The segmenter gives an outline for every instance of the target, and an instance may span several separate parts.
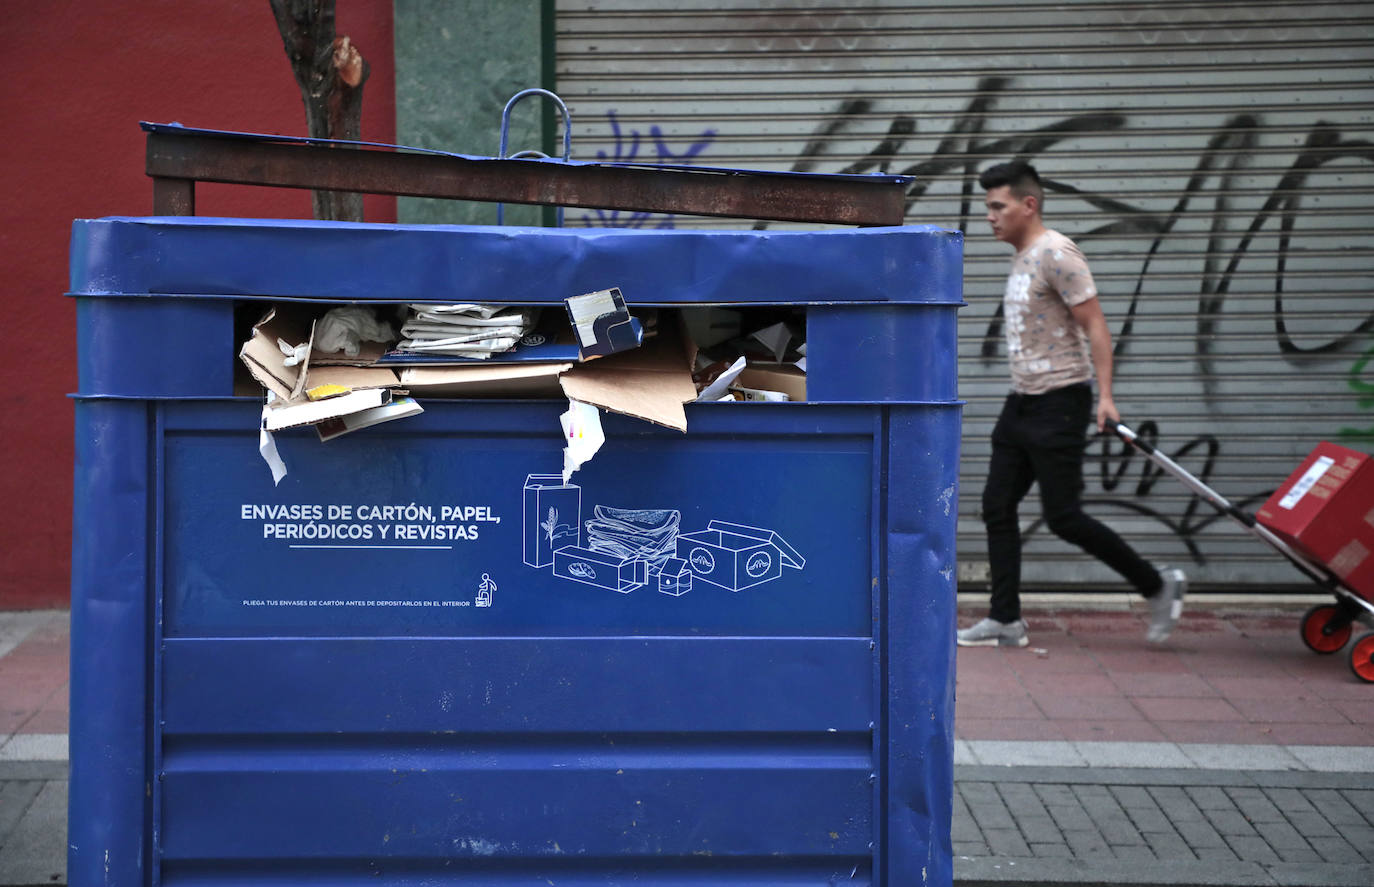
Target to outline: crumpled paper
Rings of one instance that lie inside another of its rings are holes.
[[[564,456],[563,483],[568,483],[573,473],[593,457],[606,440],[601,424],[599,409],[593,405],[569,399],[569,410],[559,416],[565,442]]]
[[[278,452],[272,433],[266,429],[267,415],[274,397],[272,392],[268,390],[260,427],[260,435],[259,448],[260,454],[271,470],[274,486],[279,485],[280,481],[287,473],[287,469]]]

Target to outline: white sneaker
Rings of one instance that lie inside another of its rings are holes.
[[[959,646],[1008,646],[1023,647],[1028,644],[1027,625],[1023,619],[1009,623],[1005,623],[989,618],[985,618],[969,628],[957,632],[956,641]]]
[[[1163,586],[1156,595],[1148,599],[1151,611],[1151,617],[1146,636],[1147,641],[1151,643],[1160,643],[1168,638],[1179,619],[1183,610],[1183,601],[1187,587],[1187,578],[1182,570],[1174,568],[1161,571]]]

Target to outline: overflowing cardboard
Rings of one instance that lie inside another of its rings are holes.
[[[308,373],[308,361],[292,366],[286,366],[286,357],[278,343],[285,342],[292,346],[313,342],[314,319],[297,311],[281,311],[273,307],[253,328],[250,337],[241,347],[239,357],[259,383],[285,401],[292,402],[302,399]]]
[[[351,414],[374,409],[390,403],[391,391],[385,388],[365,388],[351,391],[345,394],[316,401],[307,400],[295,403],[288,403],[273,407],[265,412],[263,420],[264,429],[271,432],[318,423]]]
[[[363,367],[339,365],[335,366],[316,366],[312,356],[308,369],[307,394],[323,386],[336,386],[350,390],[370,388],[395,388],[398,384],[398,377],[393,369],[382,367]]]
[[[276,427],[295,427],[385,405],[386,397],[357,392],[400,389],[421,397],[564,397],[685,432],[687,423],[683,404],[697,397],[690,370],[694,353],[679,324],[667,323],[641,346],[582,363],[475,364],[413,367],[359,366],[354,359],[325,358],[327,365],[316,365],[314,354],[297,366],[289,366],[278,340],[293,346],[313,343],[315,307],[294,304],[274,307],[258,322],[239,356],[255,379],[284,402],[273,410]],[[321,390],[334,385],[346,395],[316,402],[312,409],[295,409],[310,404],[306,390]]]
[[[665,323],[657,336],[638,348],[574,366],[560,377],[561,388],[569,399],[591,404],[610,411],[638,418],[681,431],[686,431],[686,416],[683,405],[696,399],[697,392],[690,373],[695,354],[677,324]]]
[[[314,425],[321,441],[328,441],[353,431],[421,413],[423,409],[413,398],[401,396],[394,399],[389,403],[373,408],[324,420]]]
[[[418,396],[453,397],[557,397],[562,392],[558,377],[573,367],[573,363],[542,363],[538,364],[509,364],[472,366],[408,367],[401,369],[399,375],[400,385]]]
[[[786,395],[788,401],[802,402],[806,400],[806,373],[791,366],[761,366],[750,365],[741,372],[735,381],[734,388],[756,391],[771,392],[779,392]],[[766,398],[745,398],[749,399],[768,399]]]

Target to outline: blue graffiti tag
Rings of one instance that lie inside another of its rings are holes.
[[[652,125],[649,129],[649,136],[653,144],[653,159],[640,160],[641,132],[632,128],[627,135],[623,132],[615,111],[609,109],[606,113],[613,136],[613,151],[610,155],[600,149],[595,153],[600,162],[619,163],[653,163],[659,165],[690,165],[690,161],[701,153],[715,140],[716,129],[704,130],[697,139],[681,151],[675,151],[669,145],[660,126]],[[584,213],[581,217],[583,224],[590,227],[671,229],[675,227],[673,214],[656,216],[646,212],[622,213],[618,210],[608,211],[598,209],[591,214]]]

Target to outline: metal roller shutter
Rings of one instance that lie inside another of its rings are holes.
[[[885,171],[913,174],[908,219],[966,230],[966,307],[961,315],[961,393],[967,399],[959,540],[963,585],[975,589],[987,576],[979,509],[991,424],[1007,386],[997,314],[1009,250],[988,234],[975,174],[991,162],[1022,154],[1049,180],[1046,221],[1077,240],[1089,257],[1117,340],[1117,398],[1125,419],[1225,495],[1253,507],[1323,438],[1367,451],[1374,447],[1374,173],[1374,5],[1366,3],[1215,2],[881,3],[558,0],[558,90],[573,108],[575,157],[839,172]],[[1090,448],[1088,509],[1120,530],[1150,558],[1188,567],[1196,587],[1224,589],[1300,587],[1297,572],[1117,444]],[[1023,507],[1028,587],[1119,588],[1115,574],[1057,541],[1040,526],[1034,493]],[[569,224],[705,227],[724,224],[710,220],[569,212]]]

